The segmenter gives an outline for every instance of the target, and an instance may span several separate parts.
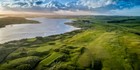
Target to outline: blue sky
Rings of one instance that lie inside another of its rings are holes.
[[[95,14],[96,13],[100,14],[117,15],[129,15],[140,16],[140,0],[0,0],[0,11],[14,11],[19,12],[23,11],[28,12],[54,12],[61,11],[66,12],[64,11],[69,12],[78,12],[82,11],[91,13]],[[84,14],[83,12],[82,14]]]

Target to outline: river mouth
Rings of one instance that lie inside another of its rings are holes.
[[[30,20],[35,20],[41,22],[38,24],[27,23],[29,24],[25,23],[27,24],[21,24],[7,25],[6,27],[0,28],[0,42],[1,44],[7,42],[17,40],[29,38],[40,37],[38,36],[43,37],[52,35],[61,34],[72,31],[79,29],[79,28],[74,27],[69,25],[63,24],[67,22],[72,22],[72,20],[68,19],[51,19],[40,17],[42,18],[26,18]]]

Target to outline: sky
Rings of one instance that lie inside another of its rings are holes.
[[[34,13],[32,12],[43,13],[51,13],[63,15],[78,15],[76,14],[81,15],[114,15],[131,16],[140,16],[140,0],[0,0],[0,14],[2,13],[19,12],[19,13],[24,12],[30,12]]]

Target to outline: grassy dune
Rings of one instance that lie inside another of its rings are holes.
[[[22,39],[24,40],[10,42],[3,44],[0,45],[0,53],[1,57],[0,70],[8,70],[9,67],[10,69],[11,70],[60,70],[140,70],[140,66],[139,68],[140,62],[140,30],[139,32],[140,26],[140,17],[122,17],[116,16],[118,17],[112,16],[88,16],[86,17],[78,17],[74,18],[74,22],[72,23],[67,23],[65,24],[71,25],[82,28],[81,30],[77,30],[72,32],[69,32],[64,34],[56,35],[45,37],[38,37],[31,39]],[[4,49],[7,51],[2,51]]]

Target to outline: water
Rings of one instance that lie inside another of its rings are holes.
[[[39,21],[41,23],[37,24],[30,24],[32,23],[25,24],[21,24],[7,25],[6,27],[2,28],[0,28],[0,43],[4,43],[10,41],[23,39],[28,38],[33,38],[39,36],[43,36],[41,37],[48,36],[58,34],[60,34],[68,32],[79,29],[80,28],[76,28],[72,26],[64,24],[66,22],[71,22],[71,20],[67,19],[56,19],[40,18],[27,18],[27,19]]]

